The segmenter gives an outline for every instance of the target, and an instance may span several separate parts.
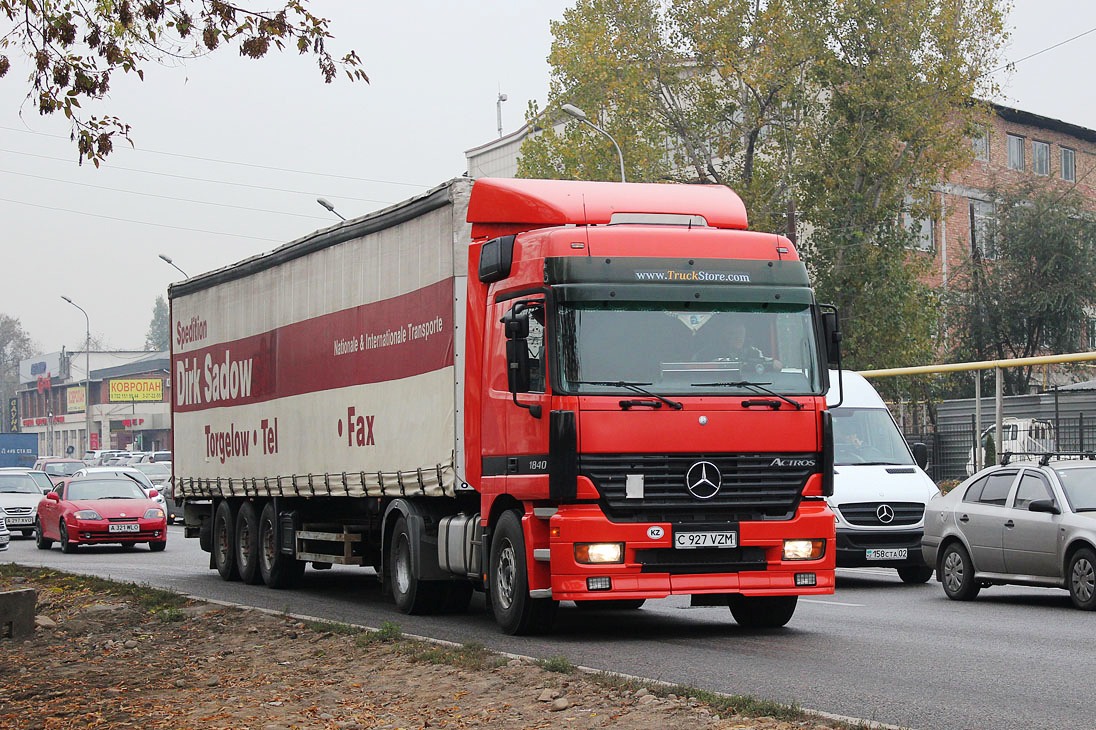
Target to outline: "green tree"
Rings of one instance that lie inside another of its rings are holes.
[[[369,81],[354,50],[337,59],[328,51],[329,21],[310,12],[307,0],[275,0],[271,9],[259,10],[223,0],[106,0],[90,3],[79,0],[0,0],[0,16],[11,25],[0,34],[0,77],[6,76],[12,65],[7,51],[26,56],[30,63],[28,100],[44,115],[62,112],[70,121],[80,160],[88,159],[97,166],[111,151],[116,134],[128,140],[131,127],[117,116],[85,114],[83,103],[103,100],[110,91],[111,77],[117,73],[134,73],[143,81],[145,65],[200,56],[224,47],[237,47],[240,55],[255,59],[263,58],[270,49],[294,48],[298,53],[314,55],[323,79],[330,84],[341,66],[351,80]]]
[[[149,351],[167,351],[170,347],[170,323],[169,312],[164,296],[158,296],[155,302],[152,317],[146,337],[145,349]]]
[[[584,126],[569,123],[560,132],[546,128],[563,119],[557,106],[568,101],[584,109],[615,137],[623,149],[630,180],[719,183],[733,187],[745,201],[755,229],[791,234],[807,231],[799,249],[813,272],[820,298],[840,306],[846,326],[846,364],[862,369],[922,362],[932,356],[936,308],[933,294],[917,283],[919,271],[912,264],[901,216],[912,193],[914,214],[929,213],[929,188],[971,157],[966,131],[985,111],[969,101],[978,92],[992,92],[986,81],[1004,39],[1001,0],[693,0],[618,2],[611,0],[579,0],[553,28],[551,95],[546,111],[530,108],[530,121],[546,129],[524,141],[518,175],[616,180],[614,152],[606,140]]]
[[[0,430],[6,431],[8,420],[6,416],[9,399],[15,396],[19,385],[19,367],[20,361],[31,357],[38,349],[23,329],[19,319],[0,313],[0,400],[4,408],[5,416]]]
[[[982,237],[969,263],[959,270],[953,281],[948,310],[954,345],[950,356],[956,360],[989,360],[1029,357],[1041,354],[1059,354],[1085,349],[1083,323],[1088,320],[1086,309],[1096,305],[1096,217],[1084,209],[1082,200],[1074,190],[1063,191],[1045,181],[1028,181],[1014,188],[990,190],[996,213],[976,234]],[[1029,393],[1033,373],[1032,366],[1003,369],[1005,394]]]

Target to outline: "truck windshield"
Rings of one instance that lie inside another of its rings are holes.
[[[915,465],[914,460],[906,443],[888,412],[881,409],[866,409],[840,407],[831,409],[835,452],[835,466],[862,464]]]
[[[554,334],[559,385],[564,392],[619,395],[622,391],[612,383],[635,383],[657,394],[734,396],[758,392],[747,385],[752,381],[780,394],[821,394],[821,378],[811,310],[807,305],[751,305],[716,303],[704,306],[665,302],[577,302],[560,302]]]

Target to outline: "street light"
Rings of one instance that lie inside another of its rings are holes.
[[[327,200],[323,198],[316,198],[317,202],[323,207],[337,216],[342,220],[346,220],[335,208],[332,203]]]
[[[85,367],[85,436],[86,440],[85,451],[89,450],[91,444],[90,433],[91,425],[90,406],[90,320],[86,311],[66,296],[62,295],[61,298],[68,303],[78,309],[84,314],[86,322]]]
[[[619,145],[610,133],[589,121],[585,112],[571,104],[563,104],[561,108],[563,112],[585,124],[607,137],[612,143],[617,152],[619,158],[621,182],[625,182],[625,172],[624,159]]]
[[[181,273],[185,278],[189,278],[189,275],[178,266],[174,262],[171,258],[163,254],[159,254],[159,258],[167,263],[173,267]]]

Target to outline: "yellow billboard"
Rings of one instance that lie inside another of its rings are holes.
[[[71,386],[66,390],[67,402],[67,413],[71,413],[84,412],[86,408],[86,389],[82,386]]]
[[[137,378],[135,379],[117,379],[109,381],[109,401],[113,403],[120,402],[163,402],[163,380],[158,378]]]

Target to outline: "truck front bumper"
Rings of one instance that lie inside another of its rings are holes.
[[[672,595],[739,594],[749,596],[817,595],[833,594],[836,551],[832,513],[823,503],[804,503],[794,520],[697,526],[687,525],[610,522],[595,505],[562,506],[549,522],[549,550],[533,551],[532,587],[550,588],[552,599],[576,600],[660,598]],[[734,532],[735,547],[675,548],[674,532],[700,530]],[[623,544],[623,562],[593,564],[576,559],[576,546],[608,544]],[[823,550],[815,559],[785,560],[785,542],[792,539],[820,542]]]

